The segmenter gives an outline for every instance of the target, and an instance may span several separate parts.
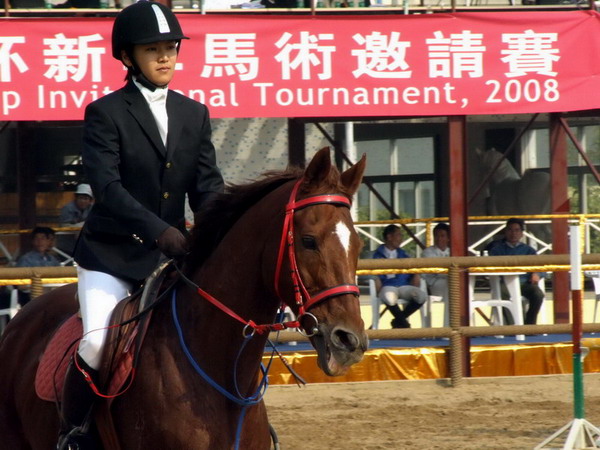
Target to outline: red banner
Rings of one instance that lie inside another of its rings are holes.
[[[176,75],[170,87],[208,105],[213,117],[407,116],[534,113],[592,109],[600,107],[599,75],[600,71],[600,14],[588,10],[567,12],[512,12],[363,16],[307,16],[179,15],[183,30],[192,39],[183,42]],[[113,18],[60,18],[30,19],[10,18],[0,21],[0,120],[81,120],[86,103],[122,86],[126,70],[111,56],[110,39]]]

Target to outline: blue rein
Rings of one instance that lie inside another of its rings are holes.
[[[239,359],[246,345],[253,335],[245,335],[234,364],[234,375],[235,395],[231,393],[214,381],[198,364],[191,353],[185,341],[177,312],[176,297],[176,289],[173,289],[171,303],[172,307],[173,319],[180,343],[182,349],[191,365],[200,376],[211,386],[228,399],[242,407],[237,427],[235,441],[235,449],[238,449],[240,441],[243,422],[248,407],[258,404],[262,400],[268,386],[268,372],[271,363],[266,367],[261,363],[262,378],[255,393],[249,397],[245,397],[240,393],[237,382],[237,367]]]

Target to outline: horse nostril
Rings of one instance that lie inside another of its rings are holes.
[[[351,352],[355,351],[359,345],[359,338],[353,333],[339,328],[334,331],[333,336],[333,341],[336,346],[341,347]]]

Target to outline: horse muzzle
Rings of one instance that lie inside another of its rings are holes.
[[[313,345],[317,351],[318,357],[317,362],[319,367],[329,376],[340,376],[345,374],[352,365],[361,361],[365,352],[368,347],[368,338],[364,330],[357,332],[340,325],[331,327],[326,324],[318,324],[318,333],[311,337]]]

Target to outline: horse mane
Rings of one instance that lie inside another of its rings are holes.
[[[230,229],[244,213],[265,196],[287,182],[299,178],[304,171],[299,168],[291,168],[284,171],[268,171],[257,180],[246,184],[228,184],[224,193],[217,194],[208,202],[202,208],[195,216],[195,224],[191,232],[190,251],[186,260],[186,266],[190,269],[200,267],[210,256]]]

